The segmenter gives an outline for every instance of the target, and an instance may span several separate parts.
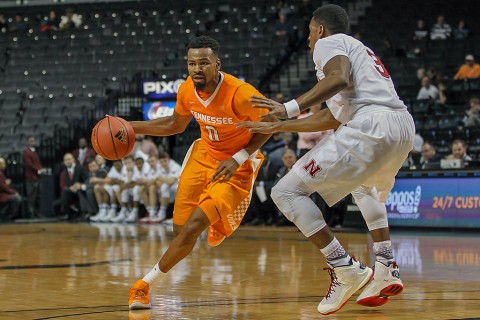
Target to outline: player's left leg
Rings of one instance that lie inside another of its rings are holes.
[[[160,260],[148,274],[142,279],[136,281],[134,285],[130,290],[129,305],[130,309],[135,309],[150,308],[150,297],[149,292],[152,287],[166,275],[168,271],[189,254],[193,248],[197,239],[204,230],[211,225],[211,221],[204,211],[198,207],[183,226],[178,234],[171,243],[169,247]]]
[[[369,229],[374,243],[373,248],[376,256],[374,277],[372,282],[366,286],[366,287],[357,299],[357,303],[362,305],[371,307],[380,306],[388,302],[389,297],[397,295],[401,293],[403,289],[403,284],[400,279],[399,268],[394,260],[390,238],[386,208],[384,203],[380,202],[375,188],[361,186],[351,192],[364,218]]]

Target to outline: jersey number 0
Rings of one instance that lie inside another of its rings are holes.
[[[207,129],[209,138],[212,141],[220,141],[218,132],[215,128],[215,127],[208,125],[206,125],[205,128]]]

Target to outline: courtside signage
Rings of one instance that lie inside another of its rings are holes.
[[[467,228],[471,227],[480,228],[480,178],[470,178],[397,178],[394,187],[385,203],[390,225],[395,226],[448,227],[462,227]]]
[[[159,101],[155,102],[144,102],[142,106],[143,116],[144,120],[150,120],[159,118],[173,115],[176,103],[175,101]]]

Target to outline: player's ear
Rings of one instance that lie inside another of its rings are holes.
[[[217,59],[216,64],[216,69],[219,70],[220,70],[221,64],[220,59]]]

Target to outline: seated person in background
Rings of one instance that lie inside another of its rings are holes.
[[[100,155],[96,155],[95,158],[95,160],[99,166],[99,169],[103,169],[108,172],[110,171],[110,165],[109,167],[106,163],[106,160],[101,156]]]
[[[431,28],[430,39],[433,40],[445,40],[450,37],[452,30],[450,25],[446,23],[443,15],[439,15],[437,18],[437,23],[433,25],[432,30]]]
[[[465,126],[468,127],[480,127],[480,99],[477,97],[472,97],[470,100],[470,109],[466,112],[466,116],[464,120]]]
[[[169,203],[174,201],[178,186],[178,182],[182,169],[180,165],[170,158],[170,157],[167,153],[161,152],[159,155],[160,172],[156,179],[156,182],[158,189],[160,201],[160,208],[158,212],[158,216],[155,218],[160,222],[166,219],[166,211],[168,207]]]
[[[142,187],[138,190],[141,192],[141,197],[146,208],[147,214],[144,218],[140,219],[140,223],[149,223],[153,218],[153,222],[157,222],[158,200],[158,188],[156,184],[156,179],[160,172],[160,167],[157,156],[153,155],[148,158],[149,170],[141,174],[141,178],[137,182],[137,184]]]
[[[140,178],[140,174],[135,164],[134,157],[129,155],[123,159],[124,165],[122,169],[121,176],[121,182],[119,186],[121,209],[117,216],[116,216],[109,221],[116,222],[136,222],[138,219],[138,208],[140,197],[138,190],[137,182]],[[132,209],[129,213],[128,208],[131,199],[133,203]]]
[[[298,157],[302,157],[304,155],[323,139],[334,133],[334,130],[325,130],[327,131],[313,132],[298,132],[297,151]],[[311,107],[309,111],[298,116],[298,119],[304,118],[312,115],[320,110],[322,106],[318,105],[320,106]]]
[[[115,160],[112,167],[105,178],[96,178],[94,188],[95,196],[97,200],[99,208],[98,214],[90,218],[91,221],[97,221],[108,222],[117,215],[118,200],[119,198],[118,194],[120,189],[119,185],[121,182],[121,173],[123,165],[121,160]]]
[[[73,28],[79,28],[82,24],[82,17],[74,12],[73,9],[70,8],[65,11],[65,15],[61,17],[61,21],[59,25],[60,29],[63,30]]]
[[[4,158],[0,156],[0,221],[10,221],[15,218],[20,216],[20,210],[22,202],[22,198],[17,191],[10,187],[10,180],[5,178],[4,171],[6,168],[6,162]]]
[[[246,218],[250,220],[245,222],[246,224],[257,225],[265,224],[269,225],[274,224],[277,216],[276,211],[276,207],[271,197],[271,190],[274,185],[277,173],[281,166],[276,165],[269,160],[268,156],[265,156],[265,160],[259,170],[257,178],[254,183],[254,192],[252,193],[252,197],[250,205],[247,211]]]
[[[295,151],[291,149],[287,148],[285,149],[284,149],[282,153],[282,157],[283,167],[282,167],[277,171],[276,178],[273,185],[276,185],[280,179],[284,177],[292,168],[293,166],[297,161],[297,157]],[[284,215],[282,214],[277,210],[276,215],[277,218],[276,225],[291,225],[292,223],[286,219]]]
[[[437,87],[432,84],[430,78],[426,76],[422,78],[422,86],[418,93],[417,98],[417,100],[432,99],[438,99],[439,95],[439,91],[438,91]]]
[[[296,142],[292,147],[293,139],[293,134],[290,132],[282,132],[281,134],[280,132],[281,141],[283,141],[283,146],[279,148],[276,149],[268,154],[269,159],[275,164],[279,166],[283,166],[282,156],[285,150],[290,148],[291,149],[295,149],[296,147]]]
[[[101,169],[95,159],[88,159],[87,162],[89,172],[88,173],[88,179],[86,183],[82,184],[82,189],[85,193],[79,193],[81,211],[89,216],[93,216],[95,214],[99,211],[99,203],[103,203],[101,201],[97,201],[95,191],[95,186],[103,184],[108,173],[105,169]]]
[[[422,146],[420,162],[420,168],[423,169],[440,169],[440,161],[441,157],[437,154],[436,153],[436,149],[434,145],[429,142],[425,142]]]
[[[85,169],[80,165],[76,165],[75,159],[71,153],[66,153],[64,156],[64,161],[65,169],[60,174],[61,203],[61,210],[62,214],[67,215],[70,220],[75,219],[79,217],[79,208],[75,204],[78,199],[79,201],[79,194],[84,192],[81,187],[88,179],[88,175]]]
[[[455,80],[460,80],[475,79],[480,78],[480,65],[476,63],[475,64],[475,59],[473,55],[471,54],[467,54],[465,58],[465,64],[462,65],[457,72],[454,77]]]
[[[465,161],[472,161],[472,159],[467,153],[467,147],[466,142],[460,139],[455,139],[452,143],[451,148],[452,146],[452,154],[448,155],[445,159],[459,159]]]
[[[426,26],[424,19],[418,19],[417,22],[417,27],[414,32],[414,37],[412,38],[416,41],[424,41],[428,40],[429,31],[427,27]]]
[[[469,29],[467,28],[464,20],[460,20],[457,27],[454,31],[453,36],[453,38],[458,40],[467,38],[469,34]]]
[[[139,172],[140,176],[144,175],[145,174],[150,170],[150,166],[148,162],[147,162],[141,157],[137,157],[139,158],[135,158],[135,164]]]
[[[410,168],[408,169],[414,170],[418,168],[420,164],[421,158],[422,147],[424,143],[424,139],[423,138],[420,134],[416,133],[414,140],[413,147],[403,165],[402,164],[402,168]]]

